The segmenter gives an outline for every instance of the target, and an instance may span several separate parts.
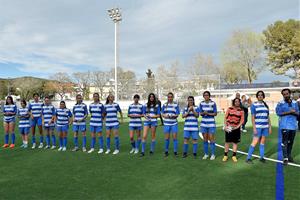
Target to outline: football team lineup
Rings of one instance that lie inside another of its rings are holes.
[[[189,143],[192,143],[192,153],[195,159],[198,155],[199,135],[203,142],[203,152],[202,159],[216,160],[215,149],[216,145],[224,149],[223,163],[229,160],[228,152],[232,151],[232,162],[238,162],[237,153],[247,155],[246,163],[253,164],[252,157],[257,157],[263,164],[267,160],[300,168],[300,165],[295,163],[292,155],[292,151],[295,135],[298,128],[297,121],[299,114],[299,104],[291,99],[291,91],[286,88],[281,91],[284,100],[278,103],[276,107],[276,113],[279,117],[279,134],[282,135],[281,142],[283,160],[265,158],[265,140],[272,132],[272,127],[268,105],[264,101],[265,95],[263,91],[257,91],[256,96],[257,100],[246,108],[242,103],[238,95],[232,101],[232,105],[228,108],[224,117],[223,128],[225,135],[225,145],[215,144],[215,138],[216,128],[222,124],[217,125],[215,118],[218,114],[216,103],[211,100],[209,90],[202,93],[204,100],[197,107],[193,96],[187,97],[187,106],[180,110],[179,106],[174,100],[174,95],[171,91],[167,96],[167,102],[161,105],[154,93],[149,94],[147,103],[143,105],[139,103],[140,96],[136,94],[133,98],[133,102],[128,109],[130,143],[132,147],[129,154],[137,154],[141,157],[145,157],[147,136],[151,133],[150,155],[154,155],[156,143],[156,132],[159,117],[163,126],[164,140],[164,156],[168,158],[171,139],[173,139],[173,153],[175,157],[179,157],[178,142],[178,119],[179,115],[184,119],[183,138],[183,150],[182,157],[186,158],[188,154]],[[45,97],[43,102],[40,101],[39,94],[35,93],[33,97],[34,101],[28,104],[25,100],[21,100],[21,105],[18,109],[11,96],[7,97],[3,110],[4,116],[4,143],[3,148],[15,148],[15,130],[16,119],[19,119],[19,131],[22,137],[22,143],[21,148],[28,148],[28,136],[31,128],[32,148],[56,149],[57,144],[55,130],[58,134],[59,144],[58,151],[66,151],[69,128],[72,124],[74,146],[72,151],[77,152],[79,148],[79,133],[82,133],[82,152],[93,153],[96,148],[96,140],[98,136],[98,154],[111,154],[111,136],[114,136],[114,155],[119,154],[120,148],[119,130],[120,126],[118,114],[123,124],[123,114],[118,103],[114,102],[114,97],[111,93],[104,104],[100,103],[98,92],[93,95],[94,102],[87,106],[84,102],[81,94],[76,95],[76,103],[72,110],[68,109],[64,101],[60,102],[59,109],[53,106],[49,97]],[[245,111],[250,106],[253,129],[253,138],[247,153],[237,150],[241,138],[241,134],[244,130]],[[87,150],[87,119],[90,114],[89,126],[91,138],[90,150]],[[35,131],[37,125],[40,135],[39,145],[37,148]],[[252,155],[258,142],[259,144],[259,155]],[[104,144],[103,128],[105,127],[106,144]],[[46,145],[44,148],[44,134],[46,138]],[[198,121],[201,116],[200,127]]]

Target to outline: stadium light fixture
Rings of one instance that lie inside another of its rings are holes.
[[[119,64],[119,54],[118,52],[119,48],[118,44],[119,46],[119,23],[122,19],[121,10],[120,8],[112,8],[107,10],[108,12],[109,17],[111,18],[115,25],[115,98],[116,102],[118,100],[118,96],[117,89],[118,89],[117,84],[117,68]]]

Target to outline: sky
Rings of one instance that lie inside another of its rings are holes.
[[[226,41],[234,30],[245,29],[261,32],[269,25],[278,20],[299,19],[299,0],[284,1],[280,0],[228,0],[224,1],[214,0],[118,0],[0,0],[0,78],[27,76],[34,76],[46,78],[57,72],[64,72],[68,73],[99,70],[106,71],[114,66],[114,25],[107,13],[107,9],[114,7],[121,7],[123,20],[120,25],[120,67],[135,71],[138,77],[146,77],[145,73],[148,68],[155,70],[159,65],[169,65],[172,61],[177,60],[186,66],[191,58],[197,54],[212,55],[216,63],[220,63],[220,53]],[[259,75],[257,82],[288,81],[286,76],[276,76],[267,70]]]

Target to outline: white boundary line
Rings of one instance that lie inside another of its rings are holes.
[[[278,163],[282,163],[284,162],[276,159],[274,159],[265,157],[266,160]],[[289,165],[300,168],[300,165],[299,164],[291,163],[289,161],[288,165]],[[236,152],[244,155],[248,155],[248,153],[241,151],[237,150],[239,151]],[[216,143],[215,142],[216,146],[217,146],[224,149],[225,147]],[[254,154],[251,156],[258,158],[260,158],[260,156]],[[201,132],[199,132],[199,135],[202,140],[203,140],[203,137]],[[234,151],[230,148],[229,149],[230,151]]]

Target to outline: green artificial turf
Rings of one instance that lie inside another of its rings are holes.
[[[238,163],[233,163],[230,158],[225,164],[221,161],[223,154],[223,149],[216,147],[216,160],[212,161],[208,160],[203,161],[202,141],[199,141],[198,158],[194,159],[191,155],[192,145],[189,145],[189,156],[183,160],[181,156],[183,140],[183,123],[180,119],[179,128],[179,145],[180,157],[176,158],[171,154],[165,159],[163,155],[164,149],[164,136],[162,132],[162,126],[158,126],[156,147],[154,156],[149,156],[149,141],[147,144],[145,157],[141,158],[137,155],[129,155],[130,148],[128,129],[128,120],[125,118],[125,123],[120,126],[121,150],[120,155],[99,155],[96,150],[93,154],[69,151],[73,146],[73,141],[71,131],[69,133],[68,152],[60,152],[56,150],[20,149],[21,139],[16,127],[17,138],[16,149],[0,149],[0,199],[7,199],[240,199],[274,199],[276,191],[276,163],[268,161],[264,164],[255,159],[253,165],[246,164],[244,155],[238,155]],[[284,167],[285,189],[284,193],[286,199],[299,199],[300,183],[300,168],[289,166]],[[266,157],[277,159],[277,118],[272,115],[273,133],[267,140],[266,147]],[[251,133],[251,122],[247,125],[248,133],[242,135],[242,141],[239,146],[239,150],[247,152],[252,138]],[[300,164],[300,137],[298,132],[295,140],[293,152],[295,161]],[[224,133],[219,127],[216,135],[218,144],[224,144]],[[1,122],[0,133],[0,143],[3,144],[3,126]],[[217,116],[217,121],[220,126],[223,120],[223,115]],[[90,143],[90,137],[88,131],[88,147]],[[174,147],[171,139],[170,150]],[[254,153],[258,155],[258,145]],[[112,150],[115,145],[112,138]]]

